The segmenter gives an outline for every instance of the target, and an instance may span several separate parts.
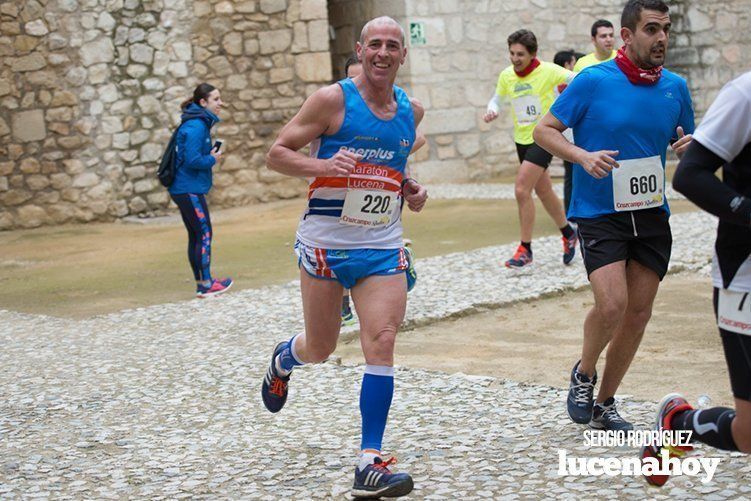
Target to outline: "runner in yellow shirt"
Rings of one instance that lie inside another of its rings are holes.
[[[512,64],[500,73],[495,94],[489,103],[484,119],[486,123],[498,118],[502,99],[510,101],[514,123],[514,139],[520,164],[515,184],[515,196],[517,201],[520,221],[521,242],[513,257],[505,262],[505,266],[511,268],[521,268],[532,264],[532,251],[531,244],[535,215],[535,206],[532,196],[533,189],[563,235],[563,261],[567,266],[574,258],[577,240],[576,234],[566,219],[561,201],[555,193],[547,169],[553,156],[533,142],[532,133],[539,119],[546,114],[554,100],[556,86],[570,82],[575,73],[552,63],[537,60],[537,39],[531,31],[523,29],[511,34],[508,38],[509,53]]]
[[[613,24],[607,20],[601,19],[592,24],[591,30],[591,38],[595,51],[583,57],[578,59],[574,67],[574,72],[579,72],[587,67],[607,61],[615,58],[616,54],[614,47],[615,41]]]

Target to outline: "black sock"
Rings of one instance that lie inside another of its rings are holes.
[[[521,246],[525,247],[526,250],[530,252],[532,251],[531,248],[531,242],[527,242],[521,241]]]
[[[671,420],[672,429],[693,431],[692,439],[722,450],[739,451],[732,436],[731,425],[736,414],[734,409],[722,407],[683,411],[674,415]]]
[[[567,223],[564,227],[560,228],[559,229],[564,237],[568,239],[570,239],[574,234],[574,230],[571,225]]]

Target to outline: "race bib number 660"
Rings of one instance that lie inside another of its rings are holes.
[[[614,207],[615,211],[629,211],[640,210],[662,206],[664,202],[664,172],[660,156],[654,156],[645,158],[619,161],[619,167],[612,170],[613,193]]]
[[[740,334],[751,335],[751,293],[747,292],[737,292],[724,289],[720,289],[718,301],[718,314],[717,319],[719,327],[724,330]]]

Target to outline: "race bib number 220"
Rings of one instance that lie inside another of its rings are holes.
[[[392,221],[392,216],[398,208],[397,193],[391,191],[379,190],[350,189],[347,193],[344,204],[340,221],[343,224],[370,227],[379,227],[388,225]]]

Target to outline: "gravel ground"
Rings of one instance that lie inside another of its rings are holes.
[[[0,446],[0,498],[152,498],[339,499],[348,497],[359,433],[358,393],[362,367],[339,366],[334,362],[295,371],[289,401],[283,412],[273,416],[264,410],[258,389],[274,343],[303,329],[297,282],[286,285],[236,292],[208,300],[159,305],[76,321],[0,310]],[[662,490],[648,489],[639,477],[578,477],[557,475],[559,448],[579,457],[631,457],[635,449],[585,448],[581,426],[570,423],[563,410],[564,390],[461,374],[447,374],[399,367],[385,446],[399,457],[397,469],[411,472],[417,485],[411,499],[443,499],[629,497],[751,498],[751,466],[745,456],[703,448],[705,455],[723,458],[714,479],[705,486],[697,478],[676,477]],[[410,295],[406,326],[436,321],[449,316],[587,285],[580,259],[571,267],[562,267],[559,238],[537,240],[534,269],[513,273],[499,264],[514,248],[510,245],[417,260],[418,286]],[[707,274],[715,222],[710,216],[693,213],[674,216],[673,271],[684,269]],[[621,405],[640,430],[650,427],[655,404],[622,397]]]

